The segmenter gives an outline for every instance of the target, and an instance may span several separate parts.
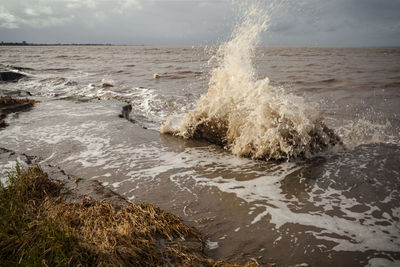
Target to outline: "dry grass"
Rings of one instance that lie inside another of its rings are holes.
[[[200,234],[193,228],[186,226],[178,217],[147,204],[137,205],[133,204],[117,209],[107,202],[100,202],[88,199],[78,203],[66,203],[61,201],[56,204],[48,200],[44,202],[44,206],[48,213],[49,218],[58,225],[70,228],[79,241],[79,246],[92,253],[92,255],[87,255],[95,265],[112,266],[123,266],[144,263],[151,265],[196,265],[209,263],[202,254],[203,242]],[[190,246],[194,242],[197,246]]]
[[[199,232],[195,229],[186,225],[177,217],[160,209],[148,204],[132,204],[122,207],[116,207],[104,201],[100,202],[91,199],[87,199],[74,203],[67,203],[60,196],[61,185],[50,180],[39,166],[35,165],[24,171],[18,169],[9,178],[9,186],[0,186],[0,265],[45,266],[195,266],[241,266],[222,261],[215,262],[204,255],[204,242]],[[245,266],[255,266],[251,262]]]
[[[33,104],[37,103],[37,101],[25,98],[16,98],[6,97],[0,96],[0,107],[11,106],[11,105],[24,104]]]
[[[0,96],[0,128],[2,128],[8,126],[4,119],[7,115],[8,114],[14,112],[24,111],[28,110],[33,107],[33,105],[38,102],[37,101],[28,99],[26,97],[25,99],[6,97]]]

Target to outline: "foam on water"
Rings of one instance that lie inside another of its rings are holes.
[[[368,267],[396,267],[400,266],[400,261],[398,260],[389,260],[385,258],[373,258],[368,261],[368,265],[365,266]]]
[[[346,122],[337,129],[337,133],[341,138],[346,147],[350,149],[353,149],[361,145],[382,143],[400,145],[400,130],[392,126],[391,122],[387,119],[383,119],[383,121],[379,123],[377,122],[373,122],[365,118],[360,118],[353,121]]]
[[[354,151],[345,153],[338,157],[332,157],[323,167],[323,172],[313,176],[316,180],[308,190],[301,189],[301,182],[296,182],[295,187],[300,189],[301,195],[288,194],[283,185],[302,176],[299,171],[308,163],[300,162],[286,162],[278,164],[271,162],[262,162],[236,157],[216,147],[205,144],[201,146],[185,147],[180,141],[168,136],[162,136],[162,143],[153,139],[138,144],[129,142],[130,138],[121,140],[117,129],[125,124],[125,120],[115,120],[115,110],[92,103],[75,104],[66,101],[40,103],[32,112],[21,115],[16,122],[0,133],[0,141],[16,148],[23,146],[21,150],[50,147],[49,156],[42,162],[56,162],[72,169],[95,174],[92,178],[98,178],[131,200],[137,195],[160,193],[167,183],[172,185],[175,194],[163,200],[183,206],[183,214],[190,217],[194,213],[190,206],[201,201],[201,188],[217,189],[224,195],[234,196],[247,206],[245,223],[233,227],[232,231],[224,232],[228,237],[240,234],[259,227],[271,229],[272,233],[283,237],[275,240],[277,245],[281,242],[287,242],[287,237],[283,234],[288,225],[302,226],[303,234],[296,232],[293,238],[299,240],[306,235],[323,244],[331,244],[326,249],[338,251],[366,251],[373,250],[391,252],[397,252],[400,248],[399,235],[398,221],[400,217],[400,211],[395,204],[398,200],[398,189],[388,188],[387,194],[381,198],[374,194],[373,201],[365,201],[355,192],[348,193],[354,188],[346,185],[343,189],[335,183],[344,183],[356,176],[361,180],[374,176],[386,169],[386,174],[390,176],[386,163],[377,156],[380,152],[370,148],[363,150],[359,148],[359,154],[353,155]],[[369,183],[358,183],[358,187],[366,184],[374,189],[383,188],[386,179],[376,180],[376,186]],[[49,109],[60,116],[51,120],[52,114],[47,114]],[[390,205],[390,209],[383,211],[381,203]],[[66,122],[59,120],[66,114],[70,116]],[[212,242],[218,241],[222,246],[222,241],[213,237]],[[363,165],[376,172],[366,171]],[[393,168],[393,176],[400,174]],[[356,209],[360,206],[364,207],[362,211]],[[67,151],[60,154],[56,151]]]
[[[7,161],[1,160],[0,163],[0,184],[5,185],[7,185],[8,179],[9,174],[13,173],[16,169],[16,167],[17,165],[23,169],[27,168],[28,165],[25,162],[24,158],[19,155],[18,155],[16,159],[6,160]]]
[[[214,148],[205,147],[187,148],[180,152],[169,151],[152,142],[136,148],[132,153],[133,157],[142,159],[135,164],[135,170],[128,174],[128,179],[112,185],[118,188],[123,184],[137,183],[137,187],[126,193],[128,197],[138,190],[149,190],[145,188],[161,182],[160,177],[164,175],[177,185],[181,192],[186,191],[198,199],[191,187],[186,184],[193,178],[198,186],[214,187],[225,193],[232,194],[249,204],[249,226],[259,224],[270,223],[278,233],[283,231],[288,224],[301,225],[307,235],[312,235],[315,239],[332,243],[331,249],[338,251],[398,251],[400,247],[400,241],[394,237],[400,234],[397,224],[400,213],[397,208],[388,213],[383,212],[381,217],[376,215],[381,209],[379,202],[368,203],[351,195],[347,197],[345,190],[335,189],[334,185],[325,187],[322,183],[327,182],[334,184],[334,180],[338,180],[336,170],[338,163],[334,162],[326,167],[327,169],[320,178],[322,185],[314,184],[311,190],[303,193],[302,200],[295,196],[288,197],[282,187],[282,183],[303,168],[303,165],[288,162],[270,166],[265,169],[259,167],[257,162],[224,154]],[[358,163],[345,158],[343,162],[358,169]],[[146,163],[153,162],[154,167],[142,167],[142,161]],[[226,173],[235,173],[236,178],[228,178]],[[365,207],[362,212],[353,209],[360,206]],[[303,205],[309,205],[306,211],[300,210]],[[391,199],[386,202],[396,202],[396,197]],[[241,228],[236,228],[233,232],[239,232]],[[368,158],[369,162],[374,158]],[[176,174],[171,175],[171,171]]]
[[[268,216],[270,217],[269,222],[275,225],[275,229],[280,231],[286,223],[303,225],[311,228],[305,233],[313,235],[316,239],[330,241],[336,244],[333,249],[339,251],[365,251],[369,250],[388,251],[398,251],[400,246],[399,240],[392,237],[400,234],[396,224],[397,217],[394,215],[384,219],[377,219],[371,215],[380,209],[372,205],[368,206],[368,210],[363,213],[354,212],[350,211],[351,208],[361,204],[354,199],[343,196],[342,191],[332,189],[332,188],[325,189],[322,195],[322,188],[315,187],[309,197],[312,200],[319,199],[319,201],[315,201],[313,212],[302,213],[292,208],[299,204],[297,199],[287,200],[278,184],[287,176],[288,172],[281,175],[262,176],[256,179],[248,181],[240,181],[221,178],[211,180],[205,179],[199,179],[209,185],[215,186],[222,191],[228,193],[232,193],[250,203],[260,208],[264,208],[264,211],[253,217],[251,224],[257,224]],[[335,209],[339,209],[344,215],[338,216],[329,215],[326,213]],[[380,225],[379,222],[387,222],[387,225]],[[296,168],[290,170],[294,172]]]
[[[132,110],[131,114],[138,123],[151,129],[158,130],[161,124],[170,113],[176,111],[185,112],[190,105],[184,96],[165,96],[157,92],[153,89],[141,87],[123,88],[119,88],[117,84],[111,79],[103,79],[98,83],[83,84],[70,78],[55,76],[48,77],[37,77],[34,79],[23,80],[16,85],[23,90],[29,90],[30,95],[42,97],[54,97],[60,99],[66,99],[70,98],[78,100],[98,99],[109,100],[116,100],[128,103],[132,105]]]
[[[291,245],[306,244],[303,250],[305,255],[310,246],[322,252],[335,251],[341,257],[340,251],[380,252],[369,259],[368,266],[397,266],[399,262],[380,257],[400,252],[400,216],[398,183],[400,175],[398,168],[399,136],[391,124],[395,121],[359,119],[350,113],[349,123],[335,122],[335,131],[345,146],[352,149],[310,160],[285,162],[262,162],[234,156],[214,146],[196,142],[178,140],[169,136],[156,134],[139,128],[117,117],[122,105],[113,101],[96,101],[77,103],[69,101],[45,101],[36,105],[32,111],[9,117],[11,126],[0,132],[0,142],[3,146],[44,156],[42,163],[60,164],[67,171],[99,180],[130,200],[156,200],[170,210],[176,209],[190,220],[196,218],[197,206],[203,215],[221,216],[219,224],[210,225],[212,238],[207,243],[209,249],[222,250],[227,243],[239,242],[244,249],[252,232],[268,233],[272,240],[269,248],[256,248],[261,252],[289,250]],[[155,128],[172,112],[182,113],[168,119],[160,131],[187,138],[204,138],[224,146],[236,155],[256,158],[275,159],[309,155],[332,146],[339,142],[335,134],[325,126],[317,109],[304,98],[287,93],[285,88],[272,86],[267,79],[257,80],[251,59],[260,33],[268,28],[268,19],[263,10],[255,5],[250,7],[234,33],[231,41],[221,46],[213,59],[219,65],[212,71],[208,92],[201,97],[192,111],[186,112],[190,104],[185,96],[164,95],[157,88],[123,87],[121,81],[106,74],[83,80],[55,76],[24,80],[11,86],[26,88],[36,96],[97,98],[123,101],[132,104],[132,116],[142,116]],[[15,166],[7,161],[1,167],[11,169]],[[101,86],[102,77],[113,86]],[[265,242],[265,236],[260,235],[254,242]],[[206,203],[215,193],[217,202]],[[244,210],[243,218],[233,216]],[[166,79],[166,73],[161,72],[160,80]],[[237,206],[225,206],[225,201]],[[204,201],[208,209],[201,209]],[[224,210],[217,210],[222,202]]]
[[[232,40],[220,46],[218,51],[214,58],[218,62],[218,66],[212,70],[208,92],[198,99],[195,109],[180,117],[173,116],[168,119],[160,129],[161,133],[167,133],[186,138],[193,138],[204,139],[224,146],[237,156],[247,156],[253,158],[276,159],[288,159],[294,157],[306,157],[340,143],[339,139],[332,130],[325,126],[319,113],[302,98],[286,93],[284,89],[271,86],[268,78],[256,80],[252,60],[253,53],[262,32],[268,28],[269,18],[266,11],[258,4],[253,4],[248,7],[241,22],[234,31]]]

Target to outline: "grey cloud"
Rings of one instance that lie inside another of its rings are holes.
[[[291,6],[286,5],[281,11],[276,13],[274,17],[271,32],[265,34],[264,39],[265,43],[277,45],[312,45],[339,46],[400,46],[400,28],[394,25],[400,25],[400,1],[394,0],[334,0],[330,1],[316,0],[299,1]]]
[[[17,18],[7,10],[4,7],[0,6],[0,27],[2,28],[13,29],[18,28],[17,22]]]
[[[205,44],[217,44],[228,39],[235,24],[235,13],[231,0],[102,0],[0,0],[0,41],[57,42],[64,42],[132,44],[178,45]],[[368,45],[387,46],[400,45],[400,0],[302,0],[298,1],[258,0],[267,6],[271,1],[281,6],[271,11],[271,27],[263,36],[263,45]]]

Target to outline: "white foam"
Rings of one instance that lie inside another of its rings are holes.
[[[368,265],[365,266],[368,267],[396,267],[400,266],[400,260],[391,260],[384,258],[373,258],[368,261]]]
[[[28,166],[23,159],[19,156],[15,159],[17,160],[11,160],[3,162],[0,162],[0,183],[6,186],[9,179],[9,175],[16,171],[16,166],[19,165],[21,169],[26,169]]]
[[[345,144],[348,149],[353,149],[361,145],[382,143],[393,144],[400,144],[400,138],[399,131],[394,129],[392,125],[389,120],[385,119],[381,122],[371,122],[370,120],[363,118],[352,120],[338,127],[337,132]],[[395,132],[391,134],[391,132]]]
[[[160,175],[172,172],[169,176],[171,181],[175,182],[179,189],[193,194],[193,189],[184,185],[191,177],[201,186],[213,186],[224,192],[233,194],[251,205],[250,211],[254,211],[257,207],[257,212],[251,220],[252,224],[267,222],[274,224],[276,230],[282,229],[287,223],[298,224],[312,228],[306,232],[318,239],[335,242],[333,249],[339,251],[365,251],[369,250],[390,251],[400,251],[400,240],[394,239],[390,236],[399,236],[400,232],[396,225],[396,218],[400,218],[400,210],[394,208],[391,215],[384,213],[381,219],[374,218],[373,213],[380,209],[372,204],[359,203],[355,198],[347,198],[341,190],[337,190],[330,187],[323,189],[315,184],[309,194],[307,202],[317,209],[313,212],[303,213],[293,209],[300,201],[295,197],[289,199],[282,193],[281,181],[291,174],[303,167],[294,163],[283,163],[270,168],[266,175],[266,172],[256,168],[257,162],[224,154],[213,150],[209,147],[187,148],[181,152],[173,152],[157,146],[156,143],[148,143],[135,149],[132,156],[148,163],[154,162],[154,166],[143,168],[138,162],[130,165],[135,171],[130,174],[132,181],[140,179],[156,182]],[[229,173],[236,172],[252,175],[253,179],[247,180],[228,179],[221,176],[210,178],[205,177],[204,173],[215,173],[220,170],[222,174],[226,169]],[[369,209],[361,213],[351,211],[352,208],[360,205],[364,206]],[[322,174],[326,180],[334,179],[335,173],[331,170]],[[338,209],[343,213],[340,217],[326,214],[330,210]],[[389,222],[383,226],[376,223],[384,221]]]
[[[212,242],[212,241],[208,239],[206,243],[207,248],[211,250],[217,249],[219,246],[218,242]]]
[[[376,225],[377,220],[370,216],[373,212],[379,209],[371,205],[369,211],[362,213],[351,212],[349,208],[360,205],[355,199],[345,197],[340,191],[329,188],[322,194],[318,194],[319,202],[314,199],[317,195],[309,197],[313,199],[315,207],[320,207],[319,211],[315,212],[303,213],[294,211],[290,208],[291,201],[288,201],[283,194],[278,182],[284,178],[292,171],[296,171],[296,166],[279,176],[264,176],[248,181],[241,181],[218,178],[212,180],[200,179],[210,185],[214,186],[225,192],[232,193],[250,203],[257,203],[257,206],[262,206],[265,210],[254,217],[252,224],[259,223],[266,215],[270,215],[270,223],[274,224],[276,229],[282,228],[285,224],[290,223],[319,228],[319,230],[311,230],[307,232],[313,234],[316,238],[335,242],[336,244],[333,249],[339,251],[365,251],[369,250],[390,251],[400,251],[400,240],[391,238],[391,236],[399,236],[400,232],[391,216],[387,215],[387,220],[390,224],[386,226]],[[332,207],[338,208],[343,212],[348,219],[341,217],[327,215],[326,211],[334,209]],[[393,211],[393,216],[399,218],[397,212],[399,211]],[[266,205],[260,204],[260,200],[267,201]],[[331,233],[337,235],[337,237],[331,237]],[[316,187],[315,192],[320,188]]]

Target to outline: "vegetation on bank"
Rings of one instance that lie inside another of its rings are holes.
[[[177,217],[160,209],[148,204],[128,204],[123,207],[114,206],[105,201],[96,201],[89,198],[73,203],[67,203],[61,196],[62,184],[52,181],[41,169],[38,165],[34,165],[23,171],[17,166],[15,173],[10,174],[7,186],[0,185],[0,262],[5,266],[136,266],[140,265],[153,266],[241,266],[224,262],[215,262],[204,255],[204,242],[199,232],[195,229],[186,225]],[[247,266],[255,265],[250,261]]]
[[[30,43],[25,41],[19,42],[6,42],[2,41],[1,43],[0,41],[0,46],[113,46],[113,44],[107,43],[103,44],[89,43],[84,44],[76,43]]]
[[[21,105],[23,104],[33,106],[33,104],[37,103],[37,101],[25,98],[15,98],[0,96],[0,107],[3,108],[17,105]]]
[[[25,111],[28,110],[33,107],[33,105],[38,102],[37,101],[25,98],[24,99],[20,98],[15,98],[0,96],[0,128],[7,126],[6,122],[4,120],[5,117],[10,113],[21,111]]]

